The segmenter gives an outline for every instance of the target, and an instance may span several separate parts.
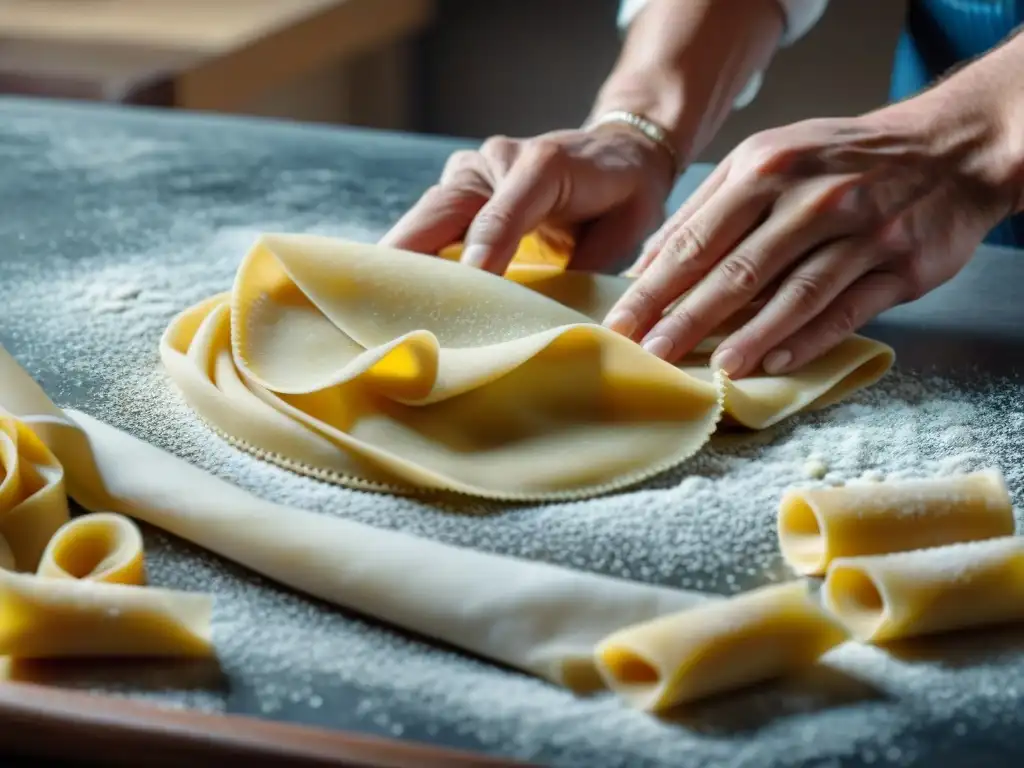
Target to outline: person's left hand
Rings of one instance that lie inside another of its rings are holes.
[[[769,374],[787,373],[819,357],[885,309],[923,295],[954,276],[963,267],[990,229],[1016,206],[998,172],[1000,160],[994,127],[978,119],[940,126],[926,113],[914,113],[913,100],[858,118],[812,120],[757,134],[737,147],[646,245],[643,255],[627,273],[638,277],[607,317],[604,324],[640,342],[655,355],[675,363],[730,318],[755,303],[753,317],[719,344],[711,362],[734,378],[749,375],[761,367]]]

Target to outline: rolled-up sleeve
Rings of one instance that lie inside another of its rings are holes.
[[[828,5],[829,0],[777,0],[783,13],[785,27],[780,43],[781,47],[791,45],[809,32],[823,15]],[[620,30],[625,31],[649,0],[621,0],[619,8],[617,22]],[[759,91],[764,77],[763,72],[756,72],[734,101],[734,108],[738,109],[746,106],[752,102]]]

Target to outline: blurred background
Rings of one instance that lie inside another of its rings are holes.
[[[580,124],[619,47],[615,0],[0,0],[0,93],[223,112],[481,138],[496,133],[522,136]],[[777,56],[757,102],[734,115],[702,160],[717,160],[749,133],[804,118],[858,113],[881,104],[886,98],[890,62],[904,8],[898,0],[832,0],[829,12],[809,36]]]

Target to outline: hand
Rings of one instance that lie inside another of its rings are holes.
[[[573,229],[582,224],[570,268],[598,270],[633,252],[643,239],[663,218],[663,206],[673,179],[672,160],[665,151],[629,127],[608,124],[591,131],[574,130],[560,131],[524,140],[495,137],[486,140],[479,151],[458,151],[450,157],[438,184],[430,188],[381,240],[381,244],[431,255],[460,239],[465,241],[462,262],[502,275],[513,257],[521,237],[546,222]]]
[[[642,343],[651,352],[674,363],[740,311],[753,316],[719,343],[711,362],[734,378],[749,375],[761,367],[769,374],[789,373],[822,355],[882,311],[917,298],[953,277],[966,263],[989,230],[1015,206],[991,170],[999,163],[992,141],[993,126],[975,117],[944,125],[911,101],[863,117],[813,120],[757,134],[738,146],[649,242],[644,253],[628,273],[639,277],[606,317],[605,324]]]

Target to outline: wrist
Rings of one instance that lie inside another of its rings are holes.
[[[690,132],[688,126],[684,79],[679,72],[665,66],[653,66],[644,71],[636,72],[617,70],[604,84],[598,94],[587,120],[588,125],[605,115],[618,111],[629,112],[643,117],[660,127],[664,131],[666,141],[681,164],[689,160]]]
[[[726,3],[716,0],[649,0],[637,19],[633,22],[615,68],[599,92],[590,119],[615,109],[636,113],[662,126],[680,159],[686,164],[705,147],[731,110],[735,98],[770,59],[783,32],[783,17],[777,0],[736,0]]]

